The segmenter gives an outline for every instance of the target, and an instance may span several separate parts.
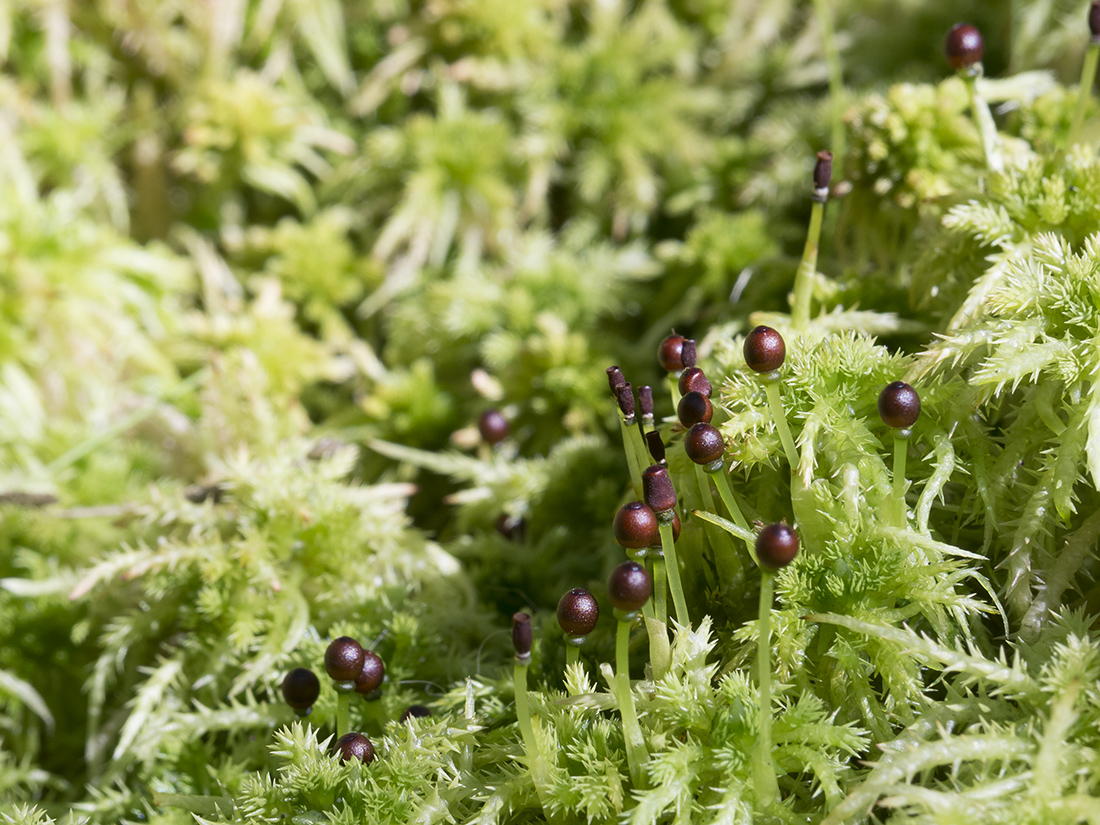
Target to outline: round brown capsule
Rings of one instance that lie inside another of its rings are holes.
[[[677,414],[680,421],[687,428],[699,423],[709,423],[713,415],[713,409],[710,399],[706,396],[699,392],[692,391],[683,395],[677,407]]]
[[[658,351],[658,359],[662,368],[669,372],[675,372],[683,369],[682,352],[684,337],[673,332],[660,343]]]
[[[480,417],[478,423],[478,430],[483,440],[489,444],[496,445],[509,436],[509,425],[507,419],[500,410],[491,409],[484,412]]]
[[[643,498],[647,506],[656,513],[671,510],[675,507],[677,500],[676,494],[666,466],[655,464],[645,469],[642,474]]]
[[[371,650],[365,650],[362,670],[354,682],[356,692],[362,694],[368,694],[376,690],[382,685],[385,674],[385,668],[383,659]]]
[[[411,718],[427,718],[432,716],[431,710],[423,705],[415,704],[409,706],[401,715],[398,721],[402,723]]]
[[[984,52],[984,45],[982,37],[978,29],[972,25],[964,23],[957,23],[949,31],[945,40],[944,51],[947,62],[953,69],[958,70],[972,66],[982,60]]]
[[[671,524],[674,543],[678,542],[681,530],[681,521],[679,515],[674,512]],[[658,533],[650,547],[660,548],[662,545],[661,539],[658,530]]]
[[[799,552],[799,540],[796,532],[787,524],[781,522],[771,524],[762,529],[755,542],[755,549],[758,560],[763,567],[774,570],[784,567],[791,563]]]
[[[777,370],[782,366],[785,360],[785,343],[781,334],[772,328],[761,325],[752,330],[745,339],[743,350],[745,360],[750,369],[758,373],[765,373]]]
[[[681,375],[678,382],[679,391],[681,395],[685,395],[691,392],[698,392],[709,398],[712,393],[712,387],[703,370],[697,367],[691,367],[684,370]]]
[[[622,611],[631,612],[641,609],[652,594],[652,581],[646,569],[635,562],[626,562],[613,569],[608,582],[608,593],[609,599],[614,607]]]
[[[702,465],[709,465],[722,458],[725,450],[724,438],[716,428],[706,423],[699,423],[692,426],[685,437],[684,445],[686,454],[694,463]]]
[[[559,625],[566,636],[579,637],[587,636],[596,626],[599,616],[599,610],[597,601],[590,592],[582,588],[574,588],[562,596],[557,606],[557,617]]]
[[[626,549],[640,549],[652,546],[655,540],[659,540],[659,524],[656,516],[652,509],[642,502],[634,501],[623,505],[616,514],[613,525],[614,534],[617,542]]]
[[[365,652],[358,642],[349,637],[343,636],[332,641],[326,650],[324,658],[324,664],[326,672],[335,682],[349,682],[354,681],[362,670]]]
[[[909,384],[899,381],[895,381],[885,387],[880,394],[878,401],[878,411],[884,423],[893,428],[900,429],[911,427],[918,420],[921,410],[921,403],[917,393]]]
[[[299,667],[292,670],[285,677],[282,684],[282,692],[284,699],[289,706],[296,710],[304,710],[310,708],[317,701],[320,691],[320,683],[318,678],[311,669]]]
[[[516,612],[513,616],[513,623],[512,636],[516,657],[521,659],[530,657],[533,640],[530,615],[525,612]]]
[[[334,747],[342,764],[354,759],[364,764],[370,764],[375,759],[375,753],[373,745],[367,737],[359,733],[349,732],[337,740]]]

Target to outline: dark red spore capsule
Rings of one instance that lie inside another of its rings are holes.
[[[618,391],[620,387],[625,386],[626,381],[620,369],[616,364],[606,369],[611,395],[617,399],[618,395]]]
[[[659,432],[652,430],[645,434],[645,439],[648,450],[654,462],[659,464],[665,462],[665,446]]]
[[[639,388],[638,395],[638,405],[644,418],[648,420],[652,420],[654,413],[654,404],[652,387],[647,384]]]
[[[373,745],[367,737],[359,733],[349,732],[337,740],[334,747],[342,764],[354,759],[364,764],[370,764],[375,759],[375,753]]]
[[[681,375],[678,382],[679,391],[681,395],[685,395],[691,392],[697,392],[709,398],[712,393],[712,387],[703,370],[697,367],[691,367],[684,370]]]
[[[524,612],[518,612],[513,615],[513,624],[512,635],[516,656],[520,658],[525,658],[530,656],[533,640],[530,615]]]
[[[714,427],[705,423],[697,423],[689,430],[684,441],[685,451],[690,459],[696,464],[709,465],[722,458],[725,451],[724,439],[719,431]]]
[[[569,636],[580,637],[586,636],[595,628],[598,621],[599,611],[598,603],[589,591],[582,588],[574,588],[562,596],[557,607],[557,617],[559,625],[564,633]]]
[[[695,367],[697,357],[696,342],[692,339],[684,339],[681,351],[681,362],[684,368]]]
[[[367,694],[376,690],[382,685],[385,674],[385,666],[382,658],[372,651],[366,650],[364,654],[364,663],[359,675],[355,680],[355,692],[363,694]]]
[[[908,384],[897,380],[886,386],[880,394],[878,401],[878,411],[884,423],[893,428],[900,429],[911,427],[918,420],[921,410],[921,404],[918,393]]]
[[[828,151],[817,152],[817,158],[813,174],[814,189],[827,190],[830,184],[832,174],[833,154]]]
[[[297,710],[304,710],[310,708],[317,701],[320,691],[320,683],[318,678],[311,669],[299,667],[292,670],[286,675],[282,684],[282,692],[284,699],[289,706]]]
[[[982,37],[978,29],[972,25],[964,23],[957,23],[949,31],[946,37],[944,46],[945,56],[949,65],[956,70],[968,68],[982,60],[984,53],[984,45]]]
[[[484,412],[480,417],[478,423],[478,430],[483,440],[489,444],[495,445],[509,436],[509,425],[507,419],[500,410],[491,409]]]
[[[660,343],[658,351],[658,359],[662,368],[669,372],[676,372],[683,369],[682,352],[684,337],[673,332]]]
[[[756,554],[761,566],[774,570],[784,567],[791,563],[799,552],[799,540],[797,534],[791,527],[784,523],[774,523],[765,527],[758,536],[755,545]]]
[[[608,593],[609,599],[614,607],[622,611],[631,612],[641,609],[652,594],[652,581],[645,568],[634,562],[626,562],[616,567],[608,579]]]
[[[365,652],[358,642],[346,636],[333,640],[325,651],[324,664],[326,672],[334,681],[341,682],[354,681],[362,670]]]
[[[655,538],[659,537],[659,522],[653,510],[642,502],[634,501],[623,505],[616,514],[613,527],[615,537],[617,542],[626,549],[642,549],[653,545]]]
[[[785,343],[781,334],[772,328],[761,325],[752,330],[746,338],[743,349],[744,358],[749,368],[758,373],[765,373],[777,370],[782,366],[785,360]]]
[[[627,383],[618,389],[618,405],[624,417],[631,418],[635,415],[635,401],[631,383]]]
[[[677,414],[680,421],[686,428],[699,423],[708,423],[712,420],[713,409],[710,399],[701,393],[692,391],[682,396],[677,408]]]

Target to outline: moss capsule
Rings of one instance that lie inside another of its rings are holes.
[[[655,463],[642,472],[643,497],[647,506],[655,513],[659,513],[673,509],[677,501],[676,493],[670,478],[667,467]]]
[[[512,638],[517,659],[529,659],[533,642],[533,635],[530,615],[525,612],[516,612],[513,616]]]
[[[489,444],[496,445],[509,436],[509,425],[507,419],[500,410],[491,409],[484,412],[480,417],[478,423],[478,430],[483,440]]]
[[[911,427],[918,420],[921,410],[921,405],[918,393],[909,384],[899,381],[895,381],[885,387],[880,394],[878,401],[878,411],[884,423],[893,428],[898,429]]]
[[[355,692],[362,694],[369,694],[381,687],[385,674],[385,667],[383,659],[372,651],[366,650],[364,654],[363,666],[359,675],[355,680]]]
[[[680,421],[687,428],[699,423],[709,423],[713,415],[713,409],[710,399],[706,396],[699,392],[692,391],[683,395],[677,407],[677,414]]]
[[[596,626],[599,616],[599,608],[596,600],[589,591],[582,588],[574,588],[562,596],[557,606],[557,617],[559,625],[566,636],[579,637],[587,636]]]
[[[367,737],[359,733],[351,732],[339,738],[336,742],[334,747],[342,764],[354,759],[364,764],[369,764],[374,761],[375,753],[373,745]]]
[[[685,368],[678,381],[678,386],[681,396],[691,392],[697,392],[709,398],[712,393],[712,387],[703,370],[697,367]]]
[[[782,366],[785,360],[785,343],[781,334],[772,328],[761,325],[752,330],[746,338],[744,343],[743,352],[746,363],[752,370],[758,373],[765,373],[777,370]]]
[[[722,458],[725,450],[724,438],[716,428],[706,423],[697,423],[689,430],[684,441],[685,451],[690,459],[696,464],[709,465]]]
[[[320,692],[320,683],[318,678],[311,669],[298,667],[292,670],[285,677],[282,684],[282,692],[284,699],[289,706],[296,710],[305,710],[311,707],[318,699]]]
[[[641,609],[652,594],[652,582],[649,574],[644,567],[634,562],[626,562],[613,569],[608,582],[608,593],[609,599],[614,607],[622,611],[631,612]]]
[[[326,672],[335,682],[349,682],[354,681],[362,670],[365,652],[358,642],[349,637],[343,636],[332,641],[326,650],[324,658],[324,664]]]
[[[978,29],[972,25],[964,23],[957,23],[949,31],[945,40],[944,51],[947,62],[955,70],[965,69],[981,61],[984,53],[984,45],[982,37]]]
[[[642,549],[653,545],[655,541],[659,541],[659,527],[658,520],[652,509],[642,502],[636,501],[625,504],[616,514],[613,526],[614,534],[617,542],[626,549]]]
[[[658,351],[658,359],[662,368],[669,372],[676,372],[683,369],[682,352],[684,337],[673,332],[660,343]]]
[[[757,537],[755,544],[756,555],[761,565],[770,570],[776,570],[790,564],[798,554],[800,543],[796,532],[787,524],[780,522],[766,526]]]

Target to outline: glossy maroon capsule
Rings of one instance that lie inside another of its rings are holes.
[[[375,751],[372,743],[366,736],[355,732],[349,732],[337,740],[334,747],[342,764],[352,760],[357,760],[364,764],[369,764],[374,761]]]
[[[1100,41],[1100,0],[1092,0],[1088,14],[1088,24],[1093,43]]]
[[[660,513],[674,508],[678,500],[666,466],[655,464],[645,469],[642,474],[643,498],[645,502],[654,513]]]
[[[706,423],[700,423],[694,425],[688,432],[684,440],[685,451],[690,459],[696,464],[709,465],[719,460],[724,456],[725,448],[724,438],[716,428]]]
[[[401,715],[397,721],[403,723],[411,718],[427,718],[432,716],[431,710],[423,705],[415,704],[409,706]]]
[[[831,181],[833,161],[833,154],[828,151],[817,152],[817,157],[813,174],[813,184],[815,189],[820,190],[828,190]]]
[[[752,330],[745,339],[743,350],[745,360],[750,369],[758,373],[765,373],[777,370],[782,366],[785,360],[785,343],[781,334],[772,328],[761,325]]]
[[[364,663],[359,675],[355,680],[355,692],[362,694],[369,694],[381,687],[385,674],[385,667],[383,659],[371,650],[365,650],[364,655]]]
[[[706,396],[699,392],[692,391],[683,395],[677,407],[677,414],[680,421],[687,428],[699,423],[709,423],[713,415],[713,409],[710,399]]]
[[[284,678],[281,689],[284,699],[289,706],[296,710],[305,710],[311,707],[317,701],[320,691],[320,683],[318,678],[311,669],[298,667],[292,670]]]
[[[712,393],[712,387],[703,370],[697,367],[685,368],[680,377],[678,382],[678,386],[681,396],[691,392],[698,392],[709,398]]]
[[[616,567],[608,579],[608,593],[609,599],[614,607],[622,611],[631,612],[641,609],[652,594],[652,581],[646,569],[635,562],[626,562]]]
[[[513,622],[512,637],[516,656],[521,659],[530,657],[533,640],[530,615],[525,612],[516,612],[513,616]]]
[[[944,48],[946,60],[953,69],[958,70],[967,68],[982,60],[984,53],[984,45],[982,37],[978,29],[972,25],[964,23],[957,23],[949,31],[946,37]]]
[[[677,372],[683,369],[682,352],[684,337],[673,332],[660,343],[658,351],[658,359],[662,368],[669,372]]]
[[[557,606],[557,617],[559,625],[565,634],[572,637],[583,637],[588,635],[596,626],[599,616],[599,608],[596,600],[589,591],[582,588],[574,588],[562,596]]]
[[[918,393],[909,384],[899,381],[895,381],[885,387],[880,394],[878,401],[878,411],[884,423],[893,428],[900,429],[911,427],[918,420],[921,410],[921,405]]]
[[[792,562],[798,554],[800,543],[796,532],[787,524],[780,522],[766,526],[757,537],[755,547],[757,558],[762,566],[771,570],[776,570],[786,566]]]
[[[678,541],[681,531],[681,521],[679,515],[674,512],[671,524],[674,544]],[[658,529],[658,534],[650,547],[656,548],[660,548],[662,544]]]
[[[634,501],[626,504],[616,513],[613,528],[616,541],[626,549],[642,549],[653,545],[656,536],[659,541],[659,524],[656,516],[652,509],[642,502]]]
[[[357,678],[363,667],[365,652],[358,642],[345,636],[333,640],[325,651],[324,664],[326,672],[335,682],[351,682]]]
[[[489,409],[481,415],[478,422],[478,430],[483,440],[489,444],[496,445],[509,436],[509,425],[507,419],[499,409]]]

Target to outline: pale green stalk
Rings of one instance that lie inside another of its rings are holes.
[[[717,530],[709,522],[705,522],[705,532],[715,552],[715,560],[722,578],[727,584],[733,580],[741,578],[741,561],[731,537],[723,531]],[[711,491],[708,471],[701,465],[695,464],[695,472],[704,505],[709,512],[716,512],[716,505]],[[740,524],[747,527],[733,497],[727,480],[723,478],[718,483],[720,495],[725,503],[728,496],[727,510],[732,505],[731,516]],[[736,565],[736,569],[730,569],[731,560]],[[722,491],[722,481],[725,482],[726,492]],[[719,470],[713,474],[717,476],[722,474]]]
[[[641,470],[638,459],[638,455],[632,431],[636,426],[633,422],[628,423],[624,417],[620,415],[619,417],[624,449],[628,464],[631,480],[636,495],[640,500],[642,493]]]
[[[648,760],[648,754],[637,718],[630,684],[629,667],[629,640],[631,620],[618,615],[618,624],[616,640],[616,693],[622,719],[624,741],[626,748],[629,770],[632,782],[635,788],[644,788],[643,764]]]
[[[893,481],[891,506],[894,526],[904,528],[906,524],[905,483],[906,458],[908,443],[908,437],[895,432],[894,437]]]
[[[659,527],[665,559],[667,566],[668,582],[671,592],[677,621],[685,627],[689,625],[690,621],[683,592],[679,571],[677,555],[673,535],[672,520],[666,521],[659,515]]]
[[[789,429],[783,407],[778,384],[776,380],[769,380],[765,385],[766,392],[771,412],[787,458],[793,473],[798,465],[798,455],[794,440]]]
[[[967,87],[971,104],[971,112],[981,139],[987,167],[993,172],[1001,172],[1004,168],[1004,162],[999,138],[994,120],[987,104],[978,91],[977,82],[981,75],[980,63],[960,73]]]
[[[651,572],[654,589],[653,601],[654,605],[654,618],[663,624],[667,624],[667,568],[665,560],[662,556],[653,554],[651,558],[652,564]]]
[[[338,739],[349,732],[349,718],[350,694],[345,691],[340,691],[337,696],[336,733]]]
[[[1077,99],[1067,143],[1071,146],[1078,141],[1080,130],[1083,124],[1088,102],[1092,94],[1092,89],[1100,59],[1100,43],[1092,42],[1088,47],[1084,61]]]
[[[566,654],[566,666],[567,668],[575,664],[579,661],[579,654],[580,650],[578,645],[567,641]]]
[[[755,792],[760,805],[765,808],[774,802],[778,794],[778,788],[772,751],[772,734],[770,640],[771,608],[774,595],[774,574],[762,567],[758,628],[759,733],[753,767]]]
[[[812,206],[810,223],[802,257],[796,274],[791,318],[793,329],[800,331],[805,330],[809,322],[814,276],[816,269],[824,209],[824,201],[815,199]]]

